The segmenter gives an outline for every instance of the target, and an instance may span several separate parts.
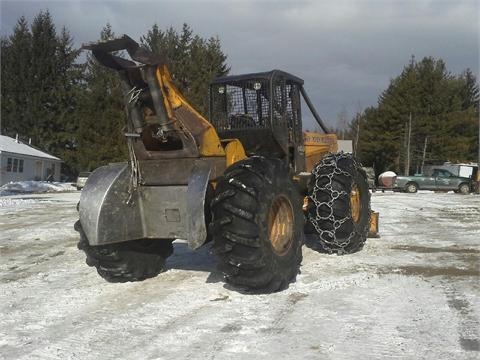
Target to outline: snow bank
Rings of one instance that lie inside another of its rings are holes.
[[[38,203],[38,201],[34,199],[17,198],[7,197],[3,197],[5,198],[0,198],[0,209],[5,208],[16,208],[27,207],[34,204]]]
[[[37,181],[23,181],[21,182],[11,182],[4,185],[0,187],[0,196],[4,196],[17,194],[34,193],[57,192],[63,192],[76,191],[76,188],[70,183],[53,182]]]

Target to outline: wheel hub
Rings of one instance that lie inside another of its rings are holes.
[[[268,222],[269,238],[275,253],[281,256],[285,255],[291,247],[293,242],[293,225],[294,221],[292,205],[288,199],[284,196],[278,196],[272,203],[268,216]]]

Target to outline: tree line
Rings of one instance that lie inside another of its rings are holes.
[[[127,160],[127,150],[123,135],[125,116],[119,80],[114,72],[99,65],[90,54],[82,57],[80,50],[74,47],[73,38],[66,26],[57,31],[49,11],[41,11],[29,25],[24,17],[19,18],[10,36],[1,38],[1,134],[20,138],[64,160],[63,174],[74,176],[80,171],[91,170],[106,163]],[[356,154],[364,165],[374,167],[377,174],[387,170],[412,173],[419,171],[422,163],[461,162],[477,161],[478,154],[479,85],[473,73],[468,68],[458,76],[449,72],[443,60],[426,57],[418,62],[413,58],[380,95],[377,104],[357,114],[342,135],[353,139]],[[213,77],[228,75],[227,55],[222,51],[219,37],[204,38],[195,34],[186,23],[179,32],[172,27],[162,30],[155,23],[148,32],[139,39],[140,44],[154,52],[164,54],[168,60],[173,79],[177,86],[198,110],[206,116],[208,109],[208,86]],[[106,23],[97,40],[108,40],[116,37],[110,25]]]
[[[75,48],[73,38],[66,26],[57,31],[52,15],[47,11],[40,11],[30,25],[24,17],[19,18],[10,35],[1,39],[1,114],[0,133],[12,137],[18,136],[25,141],[30,141],[35,146],[64,160],[62,172],[71,178],[81,171],[91,170],[111,162],[127,160],[127,149],[123,134],[125,115],[121,88],[116,72],[99,65],[90,54],[82,57],[81,50]],[[190,26],[185,23],[179,32],[172,27],[162,31],[155,23],[148,32],[138,40],[141,45],[151,50],[165,55],[177,86],[200,112],[206,114],[208,107],[208,85],[214,77],[227,75],[230,69],[226,62],[227,56],[222,52],[219,37],[204,38],[194,33]],[[110,25],[106,24],[99,35],[99,40],[113,39],[115,34]]]
[[[388,88],[380,94],[377,106],[372,106],[357,114],[350,123],[349,134],[354,142],[356,154],[364,165],[374,167],[377,175],[386,170],[411,174],[420,172],[423,164],[440,164],[446,161],[457,162],[478,162],[479,130],[479,85],[471,70],[467,69],[459,75],[452,74],[447,68],[444,60],[427,57],[418,62],[413,58],[403,69],[402,73],[391,80]]]

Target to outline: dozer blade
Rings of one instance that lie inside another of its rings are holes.
[[[80,197],[79,215],[80,221],[90,245],[101,245],[146,238],[155,239],[187,239],[191,248],[196,249],[206,241],[206,229],[204,209],[206,191],[210,174],[210,167],[205,163],[198,160],[193,167],[187,185],[149,186],[140,186],[129,196],[131,169],[126,163],[109,165],[97,169],[89,177]]]

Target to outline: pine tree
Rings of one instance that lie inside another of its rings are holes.
[[[165,31],[160,30],[156,24],[146,35],[141,38],[141,45],[156,53],[163,54],[167,59],[170,71],[175,84],[187,99],[202,113],[206,115],[208,111],[208,90],[210,82],[216,77],[227,75],[230,69],[226,63],[227,56],[222,52],[220,41],[217,36],[205,39],[198,35],[194,35],[192,29],[185,23],[180,34],[171,27]]]
[[[30,100],[32,104],[29,115],[30,129],[28,136],[31,137],[33,142],[48,152],[52,152],[53,148],[52,143],[53,133],[56,129],[55,109],[58,96],[56,85],[57,85],[57,70],[56,66],[57,42],[56,29],[50,14],[48,11],[41,11],[33,20],[31,28],[32,40],[30,78],[29,85]]]
[[[406,160],[407,131],[410,115],[412,119],[410,146],[410,173],[420,171],[424,145],[427,138],[427,162],[462,161],[475,161],[478,147],[478,83],[469,69],[459,76],[452,75],[447,69],[443,60],[427,57],[418,62],[413,59],[403,70],[401,74],[392,80],[388,88],[380,94],[378,106],[366,110],[359,120],[360,124],[359,155],[362,161],[368,165],[375,164],[377,174],[388,169],[402,173]]]
[[[32,37],[25,17],[21,17],[17,22],[13,30],[13,34],[7,38],[2,38],[1,45],[1,115],[2,119],[1,130],[2,134],[8,135],[13,137],[17,134],[23,135],[27,135],[28,131],[31,126],[31,116],[32,106],[30,96],[30,77]]]
[[[75,175],[79,170],[77,164],[77,152],[76,146],[77,142],[78,120],[77,112],[78,104],[78,100],[82,87],[82,71],[85,65],[75,63],[81,51],[73,47],[73,40],[68,30],[63,26],[61,33],[57,38],[56,63],[57,74],[56,79],[56,94],[57,92],[55,107],[55,130],[52,135],[52,151],[64,161],[64,167],[63,171],[70,176]]]
[[[34,19],[30,27],[24,16],[18,20],[11,36],[1,39],[1,110],[2,116],[0,127],[3,134],[14,136],[18,133],[24,139],[32,138],[33,144],[65,160],[64,172],[71,175],[82,170],[90,170],[110,162],[127,160],[127,152],[123,132],[125,117],[122,93],[118,76],[115,72],[100,65],[89,55],[85,64],[75,63],[80,51],[73,48],[73,40],[65,26],[58,35],[53,19],[48,11],[41,11]],[[204,114],[208,108],[208,85],[214,77],[227,74],[226,55],[222,52],[219,39],[214,37],[206,39],[194,34],[190,27],[185,23],[180,34],[171,27],[163,32],[155,24],[142,40],[142,44],[156,52],[164,54],[170,61],[170,69],[176,84],[188,99]],[[100,35],[101,40],[113,39],[114,34],[108,23]]]
[[[466,69],[460,77],[461,84],[460,93],[462,100],[462,109],[466,110],[474,106],[478,114],[479,109],[480,93],[479,86],[477,82],[476,78],[470,69]]]
[[[120,80],[116,72],[101,65],[89,53],[84,74],[86,87],[79,97],[78,126],[78,170],[91,170],[111,162],[127,160],[127,149],[122,130],[126,122]],[[100,40],[105,41],[116,37],[109,23],[101,30]]]
[[[2,127],[5,134],[12,136],[18,135],[25,139],[31,138],[35,145],[57,156],[62,156],[62,152],[65,147],[62,133],[70,132],[69,136],[71,139],[73,129],[69,129],[65,114],[73,111],[72,101],[74,88],[78,78],[71,71],[78,53],[72,49],[72,39],[65,28],[58,38],[51,15],[46,11],[38,14],[34,19],[30,30],[28,24],[24,17],[19,19],[11,36],[7,39],[2,39]]]

